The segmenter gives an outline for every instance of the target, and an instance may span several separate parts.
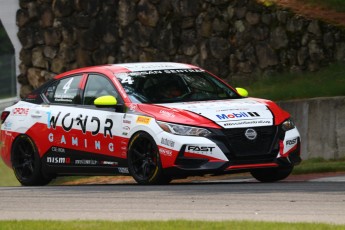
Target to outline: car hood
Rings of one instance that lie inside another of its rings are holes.
[[[160,104],[166,107],[171,108],[189,111],[204,117],[208,119],[225,128],[238,127],[236,128],[245,127],[266,126],[273,125],[273,119],[274,117],[270,109],[264,104],[254,100],[248,99],[233,99],[231,100],[214,101],[198,102],[176,103],[166,104]]]
[[[281,122],[289,117],[289,114],[280,108],[273,102],[261,99],[251,98],[244,99],[233,99],[218,101],[199,101],[193,102],[171,103],[151,105],[145,105],[141,104],[140,109],[149,115],[153,116],[158,120],[184,124],[204,126],[213,126],[210,124],[215,124],[224,128],[240,128],[245,127],[268,126],[281,123]]]

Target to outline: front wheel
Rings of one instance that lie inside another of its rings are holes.
[[[128,153],[128,161],[129,171],[133,178],[140,184],[166,184],[170,182],[171,178],[163,174],[158,148],[153,138],[148,134],[144,132],[141,132],[134,135],[129,144]]]
[[[293,169],[293,166],[289,166],[291,167],[280,167],[276,168],[260,169],[256,169],[252,171],[251,170],[251,175],[256,179],[261,182],[273,182],[285,179],[286,178],[290,175]]]
[[[15,175],[18,181],[23,185],[27,186],[31,186],[46,185],[51,181],[51,178],[44,177],[41,171],[41,160],[38,153],[37,148],[33,141],[29,137],[25,135],[19,135],[13,143],[11,155],[12,168],[13,168]]]

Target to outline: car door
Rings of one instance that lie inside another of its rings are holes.
[[[50,104],[46,111],[47,117],[48,141],[51,146],[43,161],[47,164],[48,171],[68,173],[90,173],[112,172],[123,171],[122,167],[126,165],[126,154],[127,138],[122,136],[122,122],[124,114],[122,109],[123,101],[118,92],[110,80],[105,75],[94,73],[85,74],[78,76],[71,76],[63,79],[47,88],[44,93]],[[98,107],[94,105],[94,100],[102,96],[114,96],[118,102],[118,106]]]

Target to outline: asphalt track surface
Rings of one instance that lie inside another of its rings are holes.
[[[34,219],[67,220],[77,219],[82,220],[165,220],[178,219],[201,220],[250,220],[296,222],[318,222],[340,224],[345,224],[345,176],[339,176],[327,178],[311,179],[302,181],[293,179],[276,183],[259,183],[252,179],[245,178],[226,180],[201,181],[185,183],[177,183],[161,186],[142,186],[135,184],[121,183],[97,185],[86,185],[31,187],[0,187],[0,219]]]

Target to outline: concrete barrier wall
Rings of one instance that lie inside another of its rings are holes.
[[[327,159],[337,159],[345,157],[345,97],[331,97],[329,98],[318,98],[302,100],[297,100],[280,102],[278,103],[282,108],[291,113],[300,132],[302,140],[302,158],[305,159],[319,157]]]

